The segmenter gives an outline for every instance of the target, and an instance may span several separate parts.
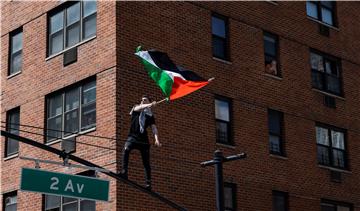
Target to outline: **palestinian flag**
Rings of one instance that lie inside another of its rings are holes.
[[[212,79],[206,80],[202,78],[193,72],[182,68],[175,65],[171,60],[166,53],[154,50],[148,51],[141,51],[141,46],[139,46],[135,55],[141,58],[141,60],[150,77],[152,78],[161,89],[164,94],[168,99],[173,100],[182,97],[195,91],[207,85]]]

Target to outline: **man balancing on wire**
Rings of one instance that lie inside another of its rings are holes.
[[[130,112],[131,118],[131,124],[129,133],[123,149],[123,163],[122,170],[120,173],[121,176],[126,179],[128,178],[128,169],[129,157],[130,153],[133,149],[137,149],[140,151],[145,171],[145,180],[147,189],[151,189],[151,178],[150,155],[150,146],[147,133],[147,128],[151,125],[152,132],[155,138],[155,146],[161,147],[158,137],[158,132],[155,123],[155,119],[153,114],[150,108],[157,104],[156,100],[150,103],[150,98],[147,96],[143,96],[140,105],[135,105]]]

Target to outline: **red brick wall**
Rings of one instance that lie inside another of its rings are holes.
[[[158,100],[162,99],[160,91],[149,78],[137,58],[132,54],[137,46],[141,45],[146,49],[154,48],[167,52],[175,62],[195,71],[206,78],[215,77],[215,81],[201,90],[169,104],[160,104],[155,110],[162,148],[152,148],[152,163],[155,189],[191,210],[215,210],[214,174],[212,168],[201,168],[198,163],[211,159],[215,149],[223,149],[225,156],[241,152],[248,153],[248,159],[224,164],[224,180],[236,183],[238,187],[237,198],[238,210],[271,210],[271,190],[279,190],[289,192],[290,209],[299,211],[308,210],[320,210],[320,199],[324,198],[353,203],[356,207],[360,200],[360,190],[353,186],[359,182],[359,172],[357,167],[360,161],[356,156],[359,145],[356,136],[360,132],[359,115],[359,82],[358,71],[360,60],[358,53],[360,46],[358,42],[359,26],[358,3],[337,2],[338,29],[330,29],[330,38],[318,34],[318,23],[307,18],[305,2],[280,2],[276,5],[266,2],[229,2],[225,3],[213,2],[119,2],[117,6],[117,31],[118,93],[120,97],[120,108],[118,129],[120,138],[125,140],[129,123],[127,112],[133,104],[137,103],[142,94],[149,94]],[[350,160],[350,172],[343,173],[343,182],[339,184],[330,182],[329,170],[317,166],[315,130],[316,121],[348,129],[348,144]],[[342,71],[345,99],[336,99],[337,109],[331,109],[323,106],[323,94],[312,90],[309,54],[309,48],[314,48],[342,59]],[[215,94],[233,98],[233,125],[235,148],[230,148],[215,144],[214,99]],[[226,63],[212,59],[211,44],[211,11],[229,17],[229,24],[231,63]],[[272,108],[284,112],[286,160],[269,155],[267,120],[267,108]],[[263,38],[263,29],[279,35],[282,79],[278,80],[264,75]],[[120,210],[132,210],[135,206],[139,210],[169,210],[169,208],[159,208],[157,201],[138,193],[133,201],[133,191],[119,183],[118,197],[125,200],[119,200],[117,205]],[[130,162],[130,178],[143,182],[143,170],[139,154],[135,153]]]
[[[46,12],[61,3],[55,2],[7,2],[2,4],[1,60],[2,66],[1,78],[2,105],[1,109],[2,121],[5,121],[6,111],[20,105],[20,118],[21,124],[45,127],[45,95],[68,86],[91,76],[96,76],[97,92],[97,115],[96,130],[88,133],[89,134],[115,138],[116,122],[115,116],[116,108],[116,76],[115,27],[113,27],[115,20],[115,2],[102,2],[97,5],[97,37],[79,46],[77,62],[63,68],[63,55],[61,54],[53,58],[46,58],[46,38],[47,16]],[[78,136],[77,141],[111,148],[115,150],[109,150],[78,144],[76,155],[100,165],[104,165],[111,170],[116,171],[116,141],[83,136]],[[4,161],[4,138],[1,138],[1,193],[19,189],[21,167],[33,167],[34,163],[16,158]],[[9,32],[19,27],[23,26],[23,58],[22,73],[7,79]],[[41,210],[41,194],[30,193],[18,191],[18,210]],[[20,143],[20,155],[23,156],[62,161],[56,156],[27,145]],[[110,203],[97,203],[98,210],[115,210],[116,197],[115,193],[116,181],[111,180]],[[41,164],[42,169],[76,174],[83,169],[72,169],[51,165]],[[36,140],[43,143],[44,139],[42,136],[28,134],[20,131],[20,135]],[[43,130],[21,127],[21,129],[42,134]],[[60,143],[51,145],[59,149]],[[100,174],[101,178],[110,179],[103,174]]]
[[[205,78],[216,77],[214,82],[199,91],[173,102],[160,104],[154,109],[162,148],[152,147],[151,154],[154,190],[191,210],[215,210],[214,171],[212,167],[201,168],[199,163],[212,158],[215,149],[222,149],[226,156],[246,151],[249,158],[224,164],[224,181],[237,183],[237,200],[238,210],[245,211],[271,210],[271,190],[289,191],[290,210],[295,211],[320,211],[320,199],[324,198],[353,203],[357,211],[360,203],[359,177],[360,169],[358,135],[360,131],[359,84],[359,25],[358,2],[337,2],[338,29],[330,29],[330,38],[319,35],[317,23],[306,17],[305,2],[280,2],[276,5],[266,2],[104,2],[98,5],[97,37],[79,47],[78,62],[63,68],[61,55],[46,61],[46,12],[56,6],[58,2],[40,3],[2,2],[1,60],[2,66],[2,100],[1,115],[4,122],[6,110],[21,105],[21,123],[44,127],[45,95],[93,75],[97,74],[97,128],[92,134],[120,138],[117,142],[81,136],[78,140],[114,148],[118,152],[96,149],[86,146],[78,145],[77,155],[114,170],[121,167],[121,151],[128,132],[130,118],[128,112],[134,104],[139,102],[141,95],[148,94],[156,100],[163,99],[160,91],[147,75],[139,61],[133,54],[138,44],[147,49],[154,48],[167,52],[176,63],[195,71]],[[317,121],[347,129],[347,142],[350,160],[350,171],[342,174],[343,183],[330,183],[329,170],[318,166],[316,155],[315,125]],[[337,109],[331,109],[323,106],[323,94],[312,90],[309,56],[309,48],[314,48],[342,59],[342,68],[344,99],[336,99]],[[98,203],[98,210],[172,210],[169,207],[149,196],[111,179],[111,203]],[[235,148],[215,144],[214,95],[222,95],[233,99],[232,121]],[[211,11],[229,17],[231,64],[212,59],[211,45]],[[286,159],[269,155],[267,120],[267,108],[284,111]],[[263,39],[263,29],[279,35],[282,79],[278,80],[264,74]],[[24,34],[23,73],[7,80],[8,33],[22,25]],[[16,158],[7,161],[1,160],[1,193],[18,188],[20,167],[34,165]],[[41,206],[40,195],[21,192],[19,196],[19,210],[39,210]],[[143,184],[144,174],[139,152],[131,153],[129,178]],[[20,144],[21,155],[57,160],[57,157]],[[75,171],[42,164],[43,169],[75,173]],[[26,136],[41,141],[37,135]],[[2,137],[1,152],[3,157],[4,147]]]

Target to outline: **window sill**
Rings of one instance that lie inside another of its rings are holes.
[[[277,5],[279,4],[277,2],[269,0],[266,0],[266,2],[270,4],[278,6]]]
[[[19,155],[19,153],[17,153],[6,157],[4,157],[4,161],[10,160],[18,157]]]
[[[341,30],[337,27],[327,24],[316,19],[309,16],[307,16],[307,18],[313,21],[328,27],[337,31],[339,31]]]
[[[334,167],[326,166],[318,164],[318,167],[321,168],[330,170],[344,173],[352,174],[352,172],[348,170],[344,169],[339,169]]]
[[[51,55],[46,58],[45,57],[45,61],[47,61],[58,56],[71,49],[77,47],[90,41],[96,38],[97,37],[96,35],[94,36],[89,38],[72,46],[61,51],[55,54]]]
[[[233,145],[222,143],[218,143],[217,141],[216,145],[228,148],[233,149],[237,148]]]
[[[284,79],[278,76],[266,73],[264,73],[264,75],[270,78],[277,79],[275,80],[280,80],[280,81]]]
[[[212,57],[213,59],[213,60],[221,62],[227,64],[232,64],[232,62],[222,59],[216,57]]]
[[[75,134],[74,134],[64,137],[63,138],[54,140],[47,143],[44,143],[49,146],[50,145],[52,145],[60,142],[65,139],[69,139],[70,138],[79,136],[87,133],[92,132],[96,130],[96,127],[93,127]]]
[[[286,160],[288,160],[288,157],[282,156],[284,155],[270,154],[270,157],[277,159]]]
[[[326,92],[315,88],[312,88],[312,90],[323,94],[326,95],[330,96],[331,97],[332,97],[345,101],[345,98],[337,95]]]
[[[11,75],[7,76],[7,80],[8,79],[12,78],[20,74],[22,71],[18,71],[20,72],[17,72]]]

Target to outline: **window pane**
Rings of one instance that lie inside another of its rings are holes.
[[[61,132],[62,128],[62,115],[58,116],[57,117],[48,119],[47,132],[47,140],[53,140],[51,139],[61,138],[62,134]]]
[[[222,120],[225,121],[230,121],[229,110],[229,103],[225,101],[215,99],[215,115],[216,119]]]
[[[79,132],[78,131],[79,122],[78,109],[71,111],[67,113],[65,113],[65,119],[64,126],[65,124],[64,131],[64,136],[70,135],[75,132]]]
[[[226,24],[225,20],[215,17],[212,17],[212,34],[222,37],[222,38],[226,38],[226,27],[225,23]]]
[[[63,31],[59,31],[59,32],[55,34],[50,36],[50,54],[54,54],[61,51],[62,49],[63,51]]]
[[[22,65],[22,51],[20,51],[12,55],[11,56],[11,60],[10,75],[17,72],[21,71]]]
[[[321,211],[336,211],[336,206],[329,204],[321,204]]]
[[[65,111],[67,111],[75,109],[79,107],[79,88],[75,88],[65,93]]]
[[[83,1],[83,13],[84,15],[82,16],[86,17],[96,12],[96,1]]]
[[[63,204],[71,202],[74,202],[78,200],[76,198],[64,197],[63,198]]]
[[[83,38],[86,39],[96,35],[96,14],[92,16],[85,19],[84,18],[83,27]]]
[[[62,211],[77,211],[78,203],[70,203],[72,204],[63,205],[63,207]]]
[[[330,165],[329,154],[329,149],[326,147],[318,145],[317,148],[317,155],[319,164]]]
[[[224,123],[224,122],[217,121],[216,124],[216,134],[217,142],[225,143],[229,142],[228,135],[228,123]]]
[[[311,67],[312,69],[317,70],[323,72],[324,72],[323,57],[319,55],[312,53],[310,55],[311,63]]]
[[[4,205],[5,211],[16,211],[17,209],[17,195],[10,194],[13,196],[7,196],[4,201],[5,204]]]
[[[282,115],[282,113],[277,111],[269,110],[268,113],[268,122],[269,132],[274,133],[278,135],[282,134],[281,133]]]
[[[67,26],[68,26],[80,20],[80,2],[78,2],[67,9]]]
[[[340,84],[340,79],[338,77],[330,75],[326,75],[327,85],[327,90],[333,92],[337,94],[340,94],[341,93]]]
[[[322,13],[322,21],[330,25],[333,25],[332,12],[330,10],[323,8],[321,9]]]
[[[19,109],[14,109],[16,110],[9,111],[8,117],[7,130],[12,134],[19,135],[20,121],[20,113]],[[8,156],[17,153],[19,150],[19,143],[18,141],[14,139],[8,138],[7,141],[6,156]]]
[[[48,101],[48,118],[51,117],[58,116],[56,115],[62,114],[62,96],[61,94],[50,98]]]
[[[345,156],[343,151],[333,149],[333,166],[338,167],[344,168],[345,166]]]
[[[50,195],[45,195],[45,209],[47,210],[60,207],[60,198],[62,197],[58,196]]]
[[[62,11],[50,17],[50,34],[52,34],[59,31],[63,29],[64,12]]]
[[[272,135],[269,135],[270,151],[270,152],[274,153],[281,154],[281,148],[280,137]]]
[[[212,38],[213,44],[213,56],[220,58],[224,58],[225,60],[226,56],[226,41],[220,38],[216,37],[213,36],[213,40]]]
[[[318,19],[318,15],[317,8],[316,4],[311,2],[306,2],[306,5],[307,15],[312,17]]]
[[[11,42],[11,53],[14,53],[22,49],[22,33],[23,32],[19,33],[13,36]]]
[[[66,33],[66,46],[69,47],[74,45],[80,41],[80,24],[79,22],[67,28]]]
[[[337,207],[337,211],[350,211],[350,208],[349,207],[339,206]]]
[[[224,187],[224,202],[225,208],[232,209],[230,208],[234,208],[233,205],[233,191],[231,187]]]
[[[344,142],[344,134],[342,132],[332,131],[331,130],[332,142],[332,147],[338,148],[339,149],[343,149],[343,150],[345,149]]]
[[[316,135],[317,143],[320,144],[326,145],[329,146],[329,140],[328,133],[328,129],[320,127],[316,127]]]
[[[92,102],[96,100],[96,83],[97,82],[93,81],[89,83],[88,83],[83,86],[82,93],[83,98],[82,100],[82,104],[86,104]]]
[[[273,204],[273,211],[286,211],[287,209],[287,201],[286,194],[284,193],[275,193],[273,192],[272,200]]]
[[[95,211],[96,209],[96,205],[95,201],[85,200],[81,200],[80,205],[80,211]]]
[[[91,127],[95,126],[96,122],[96,103],[94,102],[95,103],[87,104],[87,105],[82,107],[81,125],[81,128],[82,130],[87,129]]]
[[[265,53],[273,56],[276,56],[277,52],[276,54],[276,41],[273,37],[267,36],[265,34],[264,39],[264,49]]]
[[[318,89],[323,90],[324,88],[323,77],[324,77],[323,73],[315,70],[312,70],[311,74],[312,78],[312,86]]]

